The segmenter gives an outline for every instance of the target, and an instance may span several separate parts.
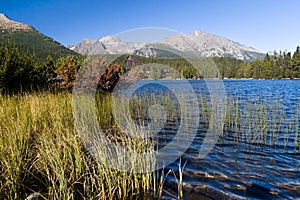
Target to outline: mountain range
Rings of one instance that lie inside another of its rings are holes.
[[[103,37],[98,40],[83,39],[83,41],[78,44],[69,46],[70,49],[75,51],[78,53],[86,55],[105,54],[130,54],[151,57],[171,57],[176,56],[175,54],[183,55],[188,52],[193,52],[200,56],[209,57],[232,57],[246,61],[250,61],[255,59],[259,59],[264,57],[263,53],[251,47],[248,47],[237,42],[215,35],[206,32],[201,30],[196,30],[189,34],[179,34],[164,38],[164,39],[158,42],[128,42],[122,41],[119,37],[112,35],[108,35]]]
[[[13,40],[19,48],[19,49],[33,52],[39,59],[44,59],[49,55],[56,59],[63,56],[80,54],[84,55],[107,54],[129,54],[150,57],[175,57],[179,55],[185,55],[192,52],[205,57],[230,57],[246,61],[263,58],[264,54],[254,48],[246,46],[228,39],[199,30],[195,30],[189,34],[179,34],[167,37],[158,42],[131,42],[123,41],[118,37],[114,35],[108,35],[96,40],[84,39],[78,44],[72,45],[67,48],[48,36],[44,35],[33,27],[29,25],[14,21],[10,19],[4,14],[0,14],[0,41]]]

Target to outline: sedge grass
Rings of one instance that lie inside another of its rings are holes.
[[[120,172],[98,162],[85,149],[80,139],[75,130],[72,112],[71,94],[67,93],[54,94],[45,92],[33,94],[26,94],[11,96],[0,96],[0,189],[0,199],[23,199],[30,194],[34,192],[39,193],[41,198],[50,199],[116,199],[140,198],[146,196],[152,186],[152,174],[149,173],[141,174],[130,172]],[[109,108],[108,101],[102,101],[102,108]],[[108,126],[113,122],[109,119],[103,122],[104,126]],[[104,115],[109,116],[109,111],[102,110]]]

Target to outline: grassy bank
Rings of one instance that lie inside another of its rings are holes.
[[[65,93],[56,94],[46,93],[40,93],[36,94],[29,94],[10,96],[0,96],[0,199],[22,199],[33,192],[38,192],[44,199],[112,199],[116,198],[121,199],[134,197],[138,198],[142,197],[149,192],[153,182],[151,174],[122,173],[107,167],[96,161],[92,157],[84,148],[79,137],[76,133],[72,114],[71,94]]]

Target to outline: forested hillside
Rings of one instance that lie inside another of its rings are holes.
[[[0,14],[0,42],[7,41],[11,41],[15,43],[19,50],[27,53],[34,54],[36,58],[40,61],[41,60],[45,60],[49,54],[55,60],[62,56],[73,55],[78,55],[77,53],[65,47],[56,41],[51,38],[44,35],[29,25],[14,21],[10,19],[4,14]]]

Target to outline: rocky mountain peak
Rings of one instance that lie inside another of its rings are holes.
[[[14,21],[10,19],[4,14],[0,14],[0,29],[9,31],[10,32],[14,32],[19,30],[23,30],[27,31],[32,29],[31,25],[30,27],[29,25]]]
[[[209,34],[204,31],[200,30],[195,30],[190,34],[196,37],[200,35],[204,35]]]
[[[103,37],[99,39],[99,42],[107,43],[108,42],[121,42],[120,38],[116,37],[118,36],[114,36],[110,34],[108,35]]]
[[[87,38],[83,38],[82,43],[90,44],[95,42],[97,41],[93,40]]]
[[[6,15],[2,13],[0,13],[0,20],[1,20],[4,19],[2,20],[8,19]]]

